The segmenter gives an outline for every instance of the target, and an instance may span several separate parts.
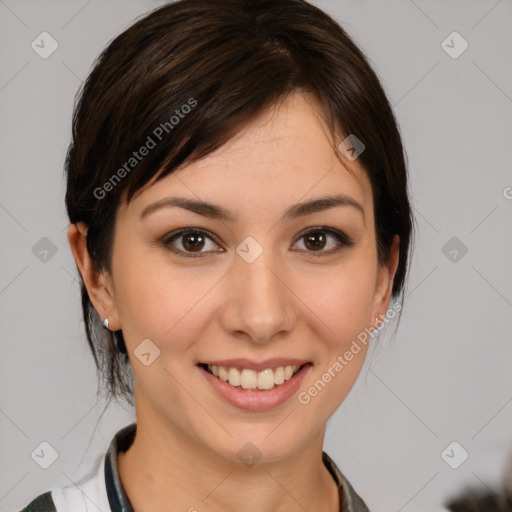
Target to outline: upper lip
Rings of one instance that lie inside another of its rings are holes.
[[[262,371],[266,369],[296,365],[301,366],[310,362],[309,360],[292,358],[273,358],[258,362],[243,358],[239,358],[235,359],[230,359],[210,361],[204,361],[197,364],[202,364],[214,366],[221,366],[227,368],[235,368],[250,369],[256,371]]]

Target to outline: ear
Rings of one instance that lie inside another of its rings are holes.
[[[400,240],[398,235],[395,234],[390,250],[389,260],[387,264],[379,265],[376,287],[372,311],[371,325],[374,325],[377,319],[381,320],[385,315],[388,308],[393,287],[394,277],[398,266],[399,258],[399,246]]]
[[[99,275],[93,267],[93,263],[87,248],[87,235],[88,227],[82,222],[75,224],[70,224],[68,231],[68,241],[76,263],[92,304],[94,308],[102,320],[108,317],[109,323],[109,330],[115,331],[121,328],[117,310],[115,303],[111,278],[107,271],[102,271]]]

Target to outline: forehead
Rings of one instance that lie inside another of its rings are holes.
[[[159,200],[168,195],[178,195],[222,204],[236,211],[248,210],[249,214],[257,209],[259,216],[287,205],[323,195],[339,193],[349,195],[366,209],[372,209],[371,185],[365,170],[356,161],[350,161],[334,149],[342,140],[333,140],[319,103],[310,95],[296,93],[250,122],[224,145],[201,160],[188,164],[137,192],[130,207],[140,211],[150,202]]]

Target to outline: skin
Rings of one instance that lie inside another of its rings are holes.
[[[117,213],[111,273],[94,274],[85,243],[86,225],[71,225],[68,234],[69,243],[95,309],[101,318],[109,317],[111,330],[122,329],[136,378],[135,397],[138,432],[132,447],[118,458],[121,481],[136,512],[163,511],[237,511],[243,502],[245,512],[318,510],[333,512],[340,510],[336,484],[321,461],[326,422],[344,400],[356,380],[366,356],[365,347],[308,405],[301,405],[295,396],[279,406],[264,412],[247,412],[225,402],[199,374],[196,362],[241,357],[258,361],[272,357],[301,357],[313,363],[299,391],[307,390],[349,347],[358,334],[375,324],[387,311],[398,260],[398,236],[394,240],[388,264],[378,265],[371,184],[364,170],[356,160],[338,159],[333,149],[342,141],[332,142],[318,103],[309,95],[295,93],[279,106],[266,111],[217,151],[140,190],[128,205],[124,200]],[[148,205],[175,195],[221,205],[237,217],[235,221],[211,219],[179,207],[163,207],[140,219],[140,214]],[[296,219],[283,219],[284,210],[295,204],[335,193],[343,193],[362,207],[337,206]],[[173,252],[168,248],[195,251],[188,237],[180,237],[165,245],[161,238],[183,227],[203,228],[216,236],[197,248],[201,257],[186,257]],[[300,235],[307,228],[326,226],[343,232],[353,240],[353,246],[344,246],[324,230],[325,246]],[[263,247],[263,253],[250,265],[236,253],[236,247],[249,235]],[[132,352],[148,337],[160,350],[160,356],[149,366],[142,365]],[[241,463],[236,453],[249,441],[263,454],[259,462],[251,468]]]

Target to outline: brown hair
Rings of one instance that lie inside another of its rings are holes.
[[[393,235],[400,235],[400,259],[393,286],[393,297],[403,293],[412,227],[412,216],[407,189],[407,171],[401,137],[390,105],[376,75],[364,55],[338,23],[320,9],[303,0],[179,0],[158,8],[146,15],[110,42],[98,58],[77,99],[73,116],[72,137],[65,164],[67,178],[66,207],[71,223],[83,222],[88,226],[87,247],[97,270],[110,270],[115,220],[118,206],[151,180],[164,177],[183,164],[193,162],[220,147],[256,116],[298,90],[311,93],[320,101],[335,141],[354,133],[367,147],[358,159],[367,172],[372,185],[379,261],[387,263]],[[106,380],[108,394],[114,398],[123,397],[133,404],[129,372],[115,347],[113,333],[101,329],[100,322],[82,282],[82,303],[87,339],[100,375]],[[134,158],[134,151],[147,147],[144,158]],[[123,346],[122,332],[117,331],[117,341]]]

